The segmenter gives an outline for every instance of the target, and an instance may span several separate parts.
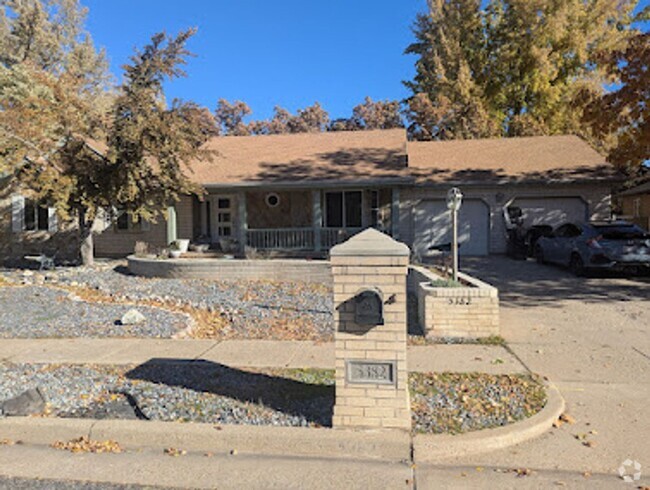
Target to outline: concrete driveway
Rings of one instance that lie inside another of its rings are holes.
[[[502,333],[513,351],[530,370],[548,377],[557,385],[567,402],[568,411],[578,422],[551,431],[540,438],[507,450],[446,462],[437,467],[420,468],[417,488],[449,488],[475,486],[523,487],[558,486],[600,488],[636,488],[650,485],[650,295],[650,278],[577,278],[561,268],[539,265],[532,261],[515,261],[504,257],[463,259],[461,269],[500,288]],[[633,485],[624,483],[616,471],[627,458],[642,464],[642,478]],[[531,469],[531,476],[517,477],[510,469]]]

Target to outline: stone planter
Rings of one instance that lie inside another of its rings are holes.
[[[423,330],[427,338],[445,337],[468,338],[481,338],[499,334],[499,306],[498,289],[466,274],[459,273],[459,280],[464,287],[435,287],[432,282],[443,280],[443,277],[428,269],[418,266],[410,266],[409,288],[411,293],[417,296],[417,309],[418,323]]]

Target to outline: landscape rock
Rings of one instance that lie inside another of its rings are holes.
[[[46,405],[46,399],[39,387],[34,389],[30,389],[13,398],[7,400],[2,403],[1,408],[2,413],[7,416],[27,416],[42,413]]]
[[[120,321],[121,325],[133,325],[142,323],[146,321],[146,317],[136,309],[131,309],[125,313],[122,317]]]

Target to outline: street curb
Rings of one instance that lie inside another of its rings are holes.
[[[415,463],[432,462],[437,462],[445,458],[454,458],[506,448],[539,436],[546,432],[565,410],[565,402],[558,389],[553,384],[547,383],[547,403],[541,411],[529,418],[507,426],[458,435],[436,434],[438,435],[416,434],[413,439],[413,457]]]
[[[409,432],[393,430],[365,430],[263,426],[226,425],[130,420],[65,419],[34,417],[8,417],[0,420],[0,438],[36,445],[50,445],[56,441],[66,441],[83,436],[96,440],[115,440],[127,449],[163,449],[172,447],[181,450],[221,454],[238,454],[309,457],[400,462],[411,460],[411,442],[413,447],[413,459],[414,463],[438,462],[443,459],[453,458],[510,447],[543,434],[564,411],[565,403],[558,389],[550,383],[547,387],[547,403],[541,411],[528,419],[503,427],[459,435],[433,435],[417,434],[411,439]]]
[[[57,440],[66,441],[83,436],[102,441],[110,439],[116,441],[125,449],[163,449],[172,447],[180,450],[221,454],[239,454],[310,457],[401,462],[410,460],[410,436],[408,432],[387,430],[367,431],[343,429],[231,425],[130,420],[67,419],[29,417],[9,417],[0,421],[0,440],[5,439],[36,445],[50,445]]]

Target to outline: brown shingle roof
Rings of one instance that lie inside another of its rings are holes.
[[[616,174],[612,166],[606,163],[605,158],[598,153],[579,137],[570,135],[491,139],[417,142],[409,142],[407,147],[410,171],[418,183],[486,183],[536,181],[573,181],[616,178]]]
[[[411,180],[406,167],[406,135],[403,129],[388,130],[312,133],[262,136],[233,136],[212,138],[204,147],[216,151],[217,155],[212,162],[194,162],[191,166],[192,172],[187,174],[191,179],[205,185],[231,184],[324,182],[343,183],[370,181],[402,180],[407,181]]]

